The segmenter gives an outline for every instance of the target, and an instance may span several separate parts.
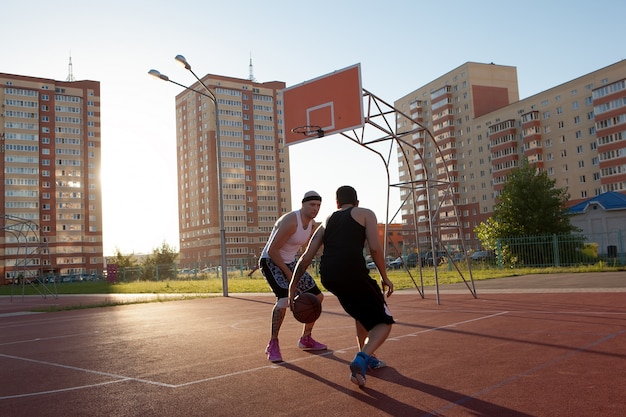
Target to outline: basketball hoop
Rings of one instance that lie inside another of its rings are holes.
[[[319,126],[310,126],[306,125],[308,126],[301,126],[293,128],[292,131],[294,133],[301,134],[307,136],[316,136],[319,138],[324,137],[324,130]]]

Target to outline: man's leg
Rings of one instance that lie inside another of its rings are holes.
[[[359,350],[362,352],[368,338],[368,332],[362,324],[358,321],[356,321],[357,342]],[[367,355],[369,356],[367,363],[368,369],[373,370],[381,368],[386,367],[386,363],[378,358],[375,354],[375,349]]]
[[[368,356],[372,354],[382,345],[389,335],[391,331],[392,325],[384,323],[380,323],[373,328],[369,331],[364,344],[361,350],[363,352]]]
[[[368,335],[368,332],[358,320],[354,322],[356,322],[356,335],[359,351],[362,351],[363,347],[365,344],[366,339]]]
[[[275,304],[272,311],[271,324],[271,337],[265,351],[268,359],[272,362],[282,362],[282,357],[279,346],[278,338],[278,334],[286,314],[286,310],[288,303],[288,298],[279,298]]]
[[[280,298],[274,306],[272,311],[271,322],[271,339],[277,339],[278,335],[286,314],[286,307],[283,307]]]

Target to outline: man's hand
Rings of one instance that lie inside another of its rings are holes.
[[[387,288],[386,295],[388,297],[390,297],[394,290],[394,288],[393,284],[389,279],[385,277],[386,278],[381,278],[381,284],[383,292],[384,294],[385,292],[385,288]]]
[[[296,295],[296,288],[290,284],[289,289],[288,303],[290,311],[293,311],[293,306]]]

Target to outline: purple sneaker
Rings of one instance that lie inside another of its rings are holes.
[[[316,341],[309,335],[308,336],[302,337],[300,339],[298,343],[298,347],[301,349],[306,350],[325,350],[327,349],[327,345],[320,343]]]
[[[278,339],[271,339],[268,344],[266,348],[265,352],[267,355],[268,360],[275,363],[283,361],[280,350],[279,346]]]

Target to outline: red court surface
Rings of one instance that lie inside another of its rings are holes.
[[[431,287],[423,299],[415,290],[396,292],[388,301],[397,323],[378,354],[389,366],[368,373],[366,387],[360,388],[350,382],[348,365],[356,353],[353,322],[343,311],[334,297],[329,295],[324,302],[324,311],[314,330],[314,337],[330,346],[326,352],[302,352],[296,345],[302,326],[288,316],[281,331],[282,364],[269,364],[263,352],[269,337],[270,313],[274,300],[268,293],[128,305],[47,313],[24,314],[31,300],[10,302],[6,297],[0,298],[0,416],[436,416],[626,416],[624,381],[626,373],[626,272],[567,276],[530,276],[476,283],[478,299],[458,285],[441,287],[440,305]],[[59,296],[58,304],[72,297]]]

